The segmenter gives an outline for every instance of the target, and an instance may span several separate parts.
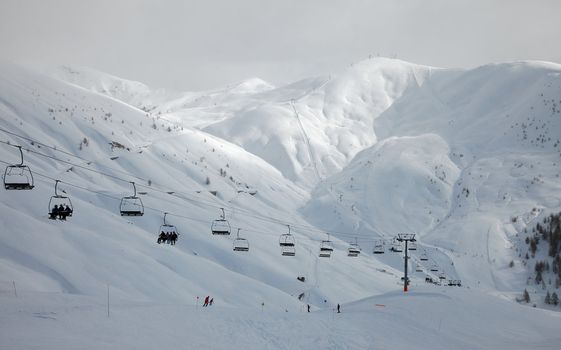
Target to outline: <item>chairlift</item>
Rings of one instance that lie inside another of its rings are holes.
[[[284,256],[295,256],[296,251],[294,246],[284,246],[282,247],[281,248],[281,255]]]
[[[435,264],[433,264],[430,269],[430,271],[434,272],[438,272],[438,270],[439,270],[437,265]]]
[[[416,272],[423,272],[422,266],[419,264],[417,264],[416,267]]]
[[[439,279],[441,280],[445,280],[446,278],[446,276],[444,272],[441,272],[439,275]]]
[[[178,237],[173,237],[174,235],[179,236],[178,230],[177,230],[176,226],[167,223],[166,220],[167,212],[164,213],[163,223],[160,227],[158,233],[158,238],[157,243],[159,244],[167,240],[170,240],[171,245],[175,245],[175,241]]]
[[[51,197],[49,201],[48,208],[49,219],[55,220],[56,219],[66,220],[67,217],[72,217],[73,211],[73,207],[71,201],[67,196],[59,195],[57,190],[58,188],[58,183],[62,181],[59,180],[55,180],[55,195]]]
[[[426,252],[422,254],[421,253],[420,260],[423,261],[428,261],[428,257],[426,253]]]
[[[240,228],[238,228],[237,233],[237,237],[233,242],[233,251],[238,251],[245,252],[249,251],[249,242],[247,239],[240,237],[239,232],[240,232]]]
[[[355,243],[350,243],[349,246],[347,250],[347,256],[352,257],[356,257],[360,254],[361,250],[361,249],[357,242],[357,240],[355,237]]]
[[[383,243],[382,241],[377,241],[374,246],[373,253],[376,254],[384,254],[385,252],[384,248]]]
[[[325,240],[321,241],[320,246],[319,257],[323,257],[330,258],[333,251],[333,245],[331,241],[329,239],[329,234],[327,234],[327,240]]]
[[[220,208],[221,212],[220,219],[215,220],[212,222],[211,231],[213,235],[230,235],[231,231],[231,228],[229,222],[225,219],[225,215],[224,208]]]
[[[4,186],[6,190],[30,190],[34,188],[34,182],[32,173],[29,167],[23,164],[23,154],[21,146],[17,146],[20,152],[21,159],[19,164],[10,165],[5,168],[4,179]]]
[[[448,286],[456,286],[461,287],[461,280],[449,280],[448,282]]]
[[[176,233],[178,232],[176,226],[169,224],[166,221],[167,212],[164,213],[163,223],[160,227],[159,233],[163,232],[166,233]]]
[[[403,248],[401,242],[394,238],[392,243],[392,247],[389,249],[393,252],[399,253],[403,252]]]
[[[280,235],[279,240],[279,244],[281,248],[281,255],[284,256],[295,256],[295,240],[294,236],[290,233],[290,225],[287,225],[288,229],[288,233]]]
[[[129,182],[132,184],[134,192],[133,196],[126,196],[121,199],[120,208],[120,212],[121,216],[143,216],[144,212],[144,207],[141,199],[137,196],[136,187],[134,182]]]
[[[412,251],[416,251],[417,249],[417,244],[414,242],[409,242],[408,246],[408,250]]]

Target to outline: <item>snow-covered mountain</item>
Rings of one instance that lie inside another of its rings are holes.
[[[375,296],[390,300],[401,287],[403,255],[389,252],[392,238],[399,232],[417,233],[418,243],[410,261],[412,286],[425,292],[409,306],[426,313],[421,299],[436,295],[448,300],[446,287],[425,286],[425,278],[462,281],[463,290],[452,297],[476,305],[479,298],[488,306],[497,295],[511,301],[512,315],[532,314],[531,318],[559,324],[558,313],[522,308],[514,302],[527,287],[537,305],[543,307],[541,286],[526,285],[530,270],[524,266],[523,230],[553,212],[561,211],[560,171],[561,139],[561,65],[541,62],[518,62],[489,65],[469,70],[438,69],[390,59],[378,58],[364,61],[329,76],[310,78],[279,88],[255,78],[212,91],[178,92],[156,89],[83,67],[60,67],[45,72],[8,63],[0,66],[0,160],[4,166],[19,163],[18,145],[23,146],[24,162],[34,172],[35,188],[30,191],[5,191],[0,199],[2,231],[0,237],[0,298],[9,298],[16,283],[22,293],[67,293],[94,299],[104,296],[109,285],[116,299],[194,305],[197,296],[212,295],[222,306],[260,309],[264,303],[275,311],[299,311],[304,301],[316,310]],[[58,178],[60,190],[72,199],[75,214],[65,222],[47,219],[48,204]],[[120,198],[133,194],[132,180],[146,208],[144,217],[120,217]],[[155,244],[165,212],[167,224],[175,225],[180,234],[177,246]],[[210,226],[222,211],[232,227],[231,236],[212,236]],[[289,231],[296,239],[296,257],[280,256],[279,237]],[[234,252],[232,246],[238,227],[250,244],[250,252]],[[318,258],[320,243],[330,237],[335,250],[330,258]],[[358,258],[347,257],[346,248],[354,241],[363,248]],[[545,348],[554,343],[555,333],[546,332]],[[353,304],[360,313],[373,299]],[[375,245],[382,245],[386,254],[371,254]],[[540,332],[533,332],[529,344],[537,343]],[[18,303],[6,302],[7,313]],[[470,327],[468,317],[457,327]],[[475,343],[459,338],[469,348]]]

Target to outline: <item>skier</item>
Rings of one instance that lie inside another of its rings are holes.
[[[55,220],[59,214],[59,210],[58,205],[55,205],[51,211],[50,216],[49,218]]]
[[[206,296],[204,302],[203,307],[207,307],[209,303],[209,296]]]
[[[310,313],[310,306],[311,305],[307,304],[307,312]]]
[[[212,306],[213,304],[213,298],[211,298],[209,302],[209,306]]]
[[[157,243],[160,244],[165,241],[165,233],[162,231],[158,237]]]
[[[67,204],[64,208],[62,204],[59,209],[60,219],[62,220],[66,220],[66,217],[70,215],[71,214],[71,210],[69,206]]]
[[[337,304],[337,313],[340,313],[340,306],[341,305]]]

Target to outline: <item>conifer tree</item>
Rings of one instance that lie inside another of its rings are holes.
[[[530,301],[530,297],[528,292],[527,289],[525,289],[523,294],[523,298],[526,303],[529,303]]]

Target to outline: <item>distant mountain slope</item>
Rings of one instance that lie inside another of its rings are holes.
[[[377,144],[361,153],[340,173],[329,178],[316,189],[303,213],[326,212],[332,213],[326,220],[310,215],[312,221],[321,226],[388,238],[399,232],[416,232],[423,243],[441,249],[454,264],[446,272],[486,288],[510,291],[524,289],[527,272],[520,268],[509,269],[510,261],[523,265],[512,238],[539,215],[558,211],[561,201],[561,65],[540,62],[517,62],[489,65],[470,70],[432,71],[419,88],[408,90],[374,121],[374,130],[379,139]]]
[[[373,121],[408,89],[415,88],[423,81],[431,69],[400,61],[379,58],[361,62],[333,76],[306,80],[268,92],[265,96],[273,101],[249,107],[236,113],[233,117],[207,127],[205,130],[239,145],[266,160],[282,171],[285,176],[306,186],[313,186],[324,178],[341,170],[360,151],[376,143],[377,139],[373,126]]]

